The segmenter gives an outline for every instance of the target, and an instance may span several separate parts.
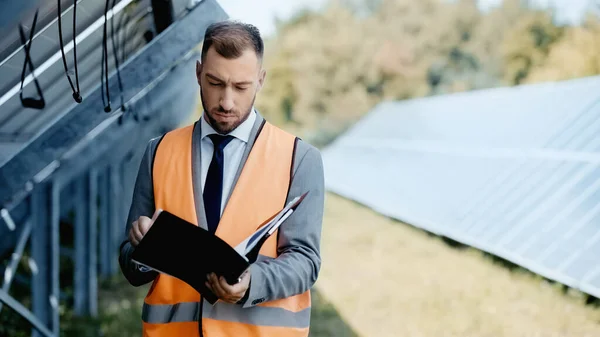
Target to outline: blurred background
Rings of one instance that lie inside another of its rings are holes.
[[[0,336],[140,336],[142,301],[150,285],[134,288],[120,274],[117,257],[138,167],[147,140],[194,121],[202,114],[194,70],[207,24],[229,18],[256,24],[265,38],[267,79],[255,106],[270,121],[318,147],[323,153],[327,189],[322,244],[322,270],[313,291],[311,336],[600,336],[600,325],[600,41],[600,2],[589,0],[290,0],[116,0],[110,1],[28,0],[0,2],[0,301]]]

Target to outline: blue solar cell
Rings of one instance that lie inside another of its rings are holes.
[[[589,281],[589,286],[593,288],[589,290],[596,292],[594,293],[600,293],[600,273],[599,273]]]
[[[570,258],[577,247],[572,245],[577,242],[575,240],[571,240],[564,244],[557,244],[547,258],[542,261],[538,260],[536,261],[539,263],[550,269],[554,270],[558,268]],[[551,242],[550,245],[557,243],[555,242]]]
[[[521,212],[519,218],[513,225],[514,229],[499,238],[501,244],[505,244],[507,248],[511,250],[518,249],[525,239],[535,234],[538,230],[540,226],[543,226],[557,215],[563,206],[571,200],[571,196],[568,194],[569,190],[568,185],[576,182],[593,169],[592,165],[583,166],[569,163],[566,167],[568,167],[566,174],[558,175],[554,175],[545,185],[541,186],[537,194],[538,198],[533,208]]]
[[[570,128],[564,131],[565,137],[570,137],[571,141],[562,149],[569,150],[580,150],[585,149],[586,145],[598,138],[598,130],[600,126],[600,120],[597,115],[588,113],[583,116],[587,118],[581,118],[582,124],[577,127]]]
[[[544,180],[540,181],[539,185],[535,187],[532,194],[528,196],[526,200],[522,200],[526,207],[519,207],[512,215],[511,219],[521,219],[525,217],[539,205],[543,204],[546,199],[554,197],[554,191],[559,190],[564,183],[586,174],[593,167],[588,165],[584,166],[580,163],[568,162],[562,162],[557,169],[553,171],[551,175],[547,176]]]
[[[563,248],[563,251],[567,251],[567,259],[558,266],[568,275],[574,278],[580,278],[583,268],[587,267],[589,269],[591,265],[586,265],[587,258],[581,256],[590,254],[600,243],[600,229],[597,224],[600,223],[600,207],[597,207],[589,213],[587,222],[580,228],[574,231],[569,231],[567,238],[563,240],[560,244],[556,244],[555,248],[559,247]],[[550,265],[554,256],[547,256],[542,262],[545,264]],[[593,258],[597,259],[597,256]]]
[[[563,269],[564,274],[576,280],[581,279],[589,272],[592,267],[597,265],[598,257],[597,255],[591,255],[592,248],[586,248],[582,253],[578,255],[576,259]]]
[[[600,207],[594,210],[591,210],[582,218],[576,221],[566,223],[562,226],[556,228],[554,236],[546,235],[545,237],[547,241],[548,247],[544,247],[535,259],[549,268],[557,268],[564,263],[568,263],[578,251],[582,250],[587,242],[598,233],[600,229],[595,221],[600,220]]]
[[[373,204],[388,205],[385,213],[413,219],[414,224],[442,230],[456,238],[490,251],[510,251],[524,266],[537,270],[551,270],[550,276],[571,284],[577,284],[594,261],[589,256],[600,256],[600,238],[591,243],[600,228],[600,168],[597,164],[600,158],[600,76],[567,82],[461,94],[382,104],[345,135],[346,145],[383,137],[397,148],[397,152],[387,152],[376,158],[362,153],[360,161],[371,157],[379,167],[362,172],[371,176],[359,182],[345,174],[334,178],[340,181],[344,179],[349,195],[361,194]],[[349,160],[339,156],[339,161],[354,162]],[[467,153],[456,153],[457,148]],[[363,187],[367,180],[370,188]]]
[[[506,234],[508,229],[513,228],[519,224],[526,225],[522,223],[528,221],[527,216],[531,211],[535,210],[546,197],[550,189],[539,186],[527,186],[527,191],[522,191],[516,190],[504,198],[513,201],[500,217],[496,218],[493,222],[495,225],[482,233],[481,240],[486,240],[492,242],[497,242]],[[540,167],[546,167],[546,170],[539,169],[533,173],[537,178],[542,179],[539,183],[555,181],[561,176],[565,176],[569,164],[559,164],[552,162],[546,162],[546,165]]]
[[[583,210],[579,208],[586,199],[592,199],[597,200],[597,196],[600,196],[600,167],[597,170],[591,173],[584,179],[573,186],[569,192],[572,198],[569,202],[558,208],[559,212],[546,223],[539,223],[538,230],[534,233],[532,238],[524,238],[524,244],[518,252],[529,258],[535,258],[540,251],[560,238],[562,234],[566,232],[573,223],[579,221],[585,216],[585,212],[589,210]]]
[[[480,185],[475,189],[468,199],[464,200],[463,210],[461,212],[459,219],[460,223],[456,229],[461,231],[468,227],[472,221],[476,219],[476,215],[482,211],[480,205],[482,205],[486,199],[485,197],[495,192],[498,185],[509,176],[511,172],[515,170],[526,161],[524,160],[514,161],[516,160],[482,159],[490,166],[485,168],[485,172],[489,175],[486,179],[482,180]]]
[[[597,99],[594,99],[589,107],[573,114],[575,118],[568,122],[564,123],[560,129],[557,132],[556,136],[547,144],[546,148],[563,149],[561,150],[572,149],[570,150],[577,149],[577,144],[579,144],[579,137],[580,133],[596,120],[598,116],[596,109],[600,103]]]
[[[470,229],[479,225],[490,221],[489,217],[490,217],[489,213],[494,211],[494,205],[501,200],[499,196],[503,193],[503,186],[510,182],[510,174],[506,174],[505,172],[502,172],[502,177],[493,182],[494,187],[486,191],[477,195],[477,199],[481,201],[473,205],[472,211],[463,220],[461,224],[460,230],[466,232]],[[523,161],[516,170],[522,170],[528,163]],[[516,166],[510,165],[512,166],[508,169],[512,171]]]
[[[511,183],[507,183],[503,193],[498,195],[496,208],[488,215],[483,215],[481,219],[491,224],[497,224],[493,227],[487,226],[482,226],[472,227],[470,230],[473,236],[479,237],[483,240],[491,240],[499,234],[505,232],[507,226],[519,220],[515,215],[520,210],[530,210],[535,204],[535,193],[539,186],[536,185],[548,179],[557,169],[558,164],[545,162],[540,160],[532,160],[530,164],[520,170],[519,175],[514,178]],[[520,198],[515,197],[520,195]]]
[[[455,230],[458,230],[459,223],[462,219],[463,215],[468,211],[469,203],[472,199],[477,199],[478,193],[485,184],[494,176],[499,174],[507,165],[506,160],[498,160],[475,158],[456,158],[451,162],[453,163],[450,175],[445,184],[440,190],[446,189],[448,191],[447,198],[447,211],[444,215],[446,219],[453,221]]]

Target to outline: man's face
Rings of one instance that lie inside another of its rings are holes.
[[[197,61],[196,70],[197,79],[200,86],[200,93],[206,119],[216,131],[222,134],[227,134],[236,128],[247,119],[252,109],[256,95],[264,83],[265,74],[255,52],[251,49],[247,49],[238,59],[227,59],[219,55],[212,46],[208,51],[203,64]]]

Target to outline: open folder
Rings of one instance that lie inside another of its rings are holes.
[[[263,244],[296,209],[304,199],[308,192],[290,201],[285,207],[264,221],[253,234],[249,236],[236,247],[232,247],[220,238],[204,229],[165,211],[160,212],[150,229],[145,235],[132,254],[132,259],[135,263],[182,280],[198,291],[209,303],[214,304],[218,298],[205,285],[206,275],[214,272],[218,276],[223,276],[230,285],[239,282],[242,274],[256,259]]]

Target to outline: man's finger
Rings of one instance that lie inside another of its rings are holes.
[[[229,285],[225,279],[224,277],[219,277],[218,282],[219,286],[227,293],[231,295],[238,294],[243,286],[240,282],[234,285]]]
[[[157,209],[153,215],[152,219],[149,218],[145,216],[141,216],[139,219],[140,226],[140,232],[144,235],[148,232],[159,215],[162,211],[162,209]]]
[[[143,235],[140,230],[140,224],[138,221],[137,225],[132,227],[132,230],[135,238],[138,242],[142,240],[143,236]]]
[[[133,232],[133,227],[129,232],[129,240],[130,242],[134,247],[138,245],[139,243],[135,237],[134,233]]]
[[[212,292],[214,293],[215,292],[211,284],[211,282],[209,278],[207,277],[206,281],[205,282],[206,287]]]
[[[228,284],[224,277],[219,278],[219,284],[224,290],[227,294],[227,302],[231,303],[235,303],[237,302],[242,298],[246,288],[244,284],[242,283],[238,283],[234,285],[233,286]]]
[[[206,278],[205,284],[209,290],[210,290],[218,297],[220,297],[221,294],[218,291],[218,289],[215,289],[212,278],[211,279],[211,274],[208,274]]]
[[[144,216],[139,218],[139,227],[138,225],[139,230],[142,235],[145,235],[151,226],[152,224],[152,220],[149,218]]]
[[[229,297],[230,294],[221,286],[215,274],[211,274],[211,284],[213,288],[219,295],[219,297],[224,299],[228,297]]]

